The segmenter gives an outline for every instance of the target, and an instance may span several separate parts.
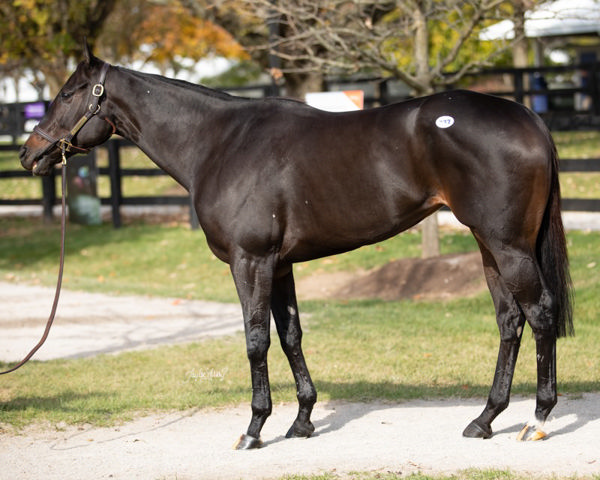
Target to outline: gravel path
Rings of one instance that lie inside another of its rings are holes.
[[[585,394],[583,398],[571,399],[562,397],[546,430],[549,436],[545,441],[521,443],[514,440],[524,421],[534,409],[533,399],[515,399],[495,423],[496,435],[487,441],[461,438],[462,428],[481,411],[483,401],[418,401],[401,404],[319,403],[313,414],[317,434],[309,439],[287,439],[283,437],[295,415],[295,405],[277,405],[263,430],[264,448],[252,451],[234,451],[230,447],[245,427],[249,417],[249,406],[220,410],[183,412],[144,417],[119,427],[105,428],[80,427],[50,428],[32,427],[17,436],[3,434],[0,451],[0,478],[13,479],[155,479],[269,479],[286,474],[334,472],[340,474],[356,471],[399,472],[406,474],[417,471],[425,473],[452,472],[469,468],[497,468],[540,475],[600,475],[600,394]]]
[[[147,348],[162,344],[187,342],[244,331],[240,305],[153,297],[123,296],[116,297],[101,294],[70,291],[63,288],[55,321],[47,341],[35,356],[35,360],[47,360],[59,358],[82,358],[104,353],[116,353],[128,350]],[[25,356],[42,335],[54,296],[54,289],[40,286],[28,286],[0,281],[0,327],[2,334],[0,345],[0,361],[16,362]]]

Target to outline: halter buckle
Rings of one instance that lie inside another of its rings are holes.
[[[104,93],[104,85],[103,85],[99,83],[97,84],[95,84],[92,90],[92,95],[96,97],[101,97]]]

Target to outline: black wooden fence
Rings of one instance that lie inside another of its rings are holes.
[[[570,66],[516,69],[499,69],[487,70],[476,75],[479,80],[489,77],[511,75],[514,88],[510,91],[496,90],[487,92],[532,105],[536,100],[545,99],[546,110],[539,113],[552,130],[581,130],[600,129],[600,62]],[[124,139],[111,139],[102,146],[108,150],[108,168],[99,168],[99,175],[109,175],[111,195],[100,202],[111,207],[113,225],[117,228],[121,226],[121,216],[120,207],[124,205],[178,205],[189,206],[192,226],[197,227],[197,221],[189,196],[125,196],[122,187],[122,178],[128,176],[146,176],[167,175],[162,170],[151,168],[138,169],[124,168],[121,164],[121,150],[133,145]],[[336,90],[352,88],[365,88],[365,106],[381,105],[406,98],[408,93],[389,79],[362,79],[349,81],[329,81],[328,90]],[[55,179],[51,176],[42,178],[43,199],[0,199],[0,205],[42,205],[45,218],[52,218],[52,208],[57,201]],[[600,159],[562,159],[560,172],[600,172]],[[577,211],[600,212],[600,199],[564,198],[562,205],[564,211]],[[18,131],[14,131],[13,138],[17,138],[24,133],[26,110],[22,104],[17,104],[16,110],[5,117]],[[259,85],[228,91],[244,95],[265,96],[274,93],[271,86]],[[577,84],[572,81],[563,83],[559,88],[535,80],[544,77],[552,81],[558,74],[585,80]],[[24,170],[0,171],[0,179],[31,176]],[[0,145],[0,151],[14,151],[16,165],[18,145]],[[576,106],[575,98],[586,100]],[[4,133],[0,127],[0,134]]]
[[[99,169],[99,175],[108,175],[110,180],[110,187],[111,195],[107,198],[101,198],[101,204],[106,205],[111,205],[112,221],[115,228],[121,227],[121,217],[120,206],[125,205],[143,206],[146,205],[170,205],[189,206],[190,210],[190,222],[193,228],[198,228],[198,221],[192,203],[190,196],[179,195],[145,196],[131,196],[127,197],[123,195],[122,182],[123,177],[130,176],[155,176],[168,175],[159,168],[123,168],[121,162],[121,149],[125,147],[130,147],[135,146],[130,142],[123,139],[111,139],[104,145],[107,149],[108,153],[108,167]]]
[[[121,149],[126,148],[131,148],[133,144],[126,140],[120,139],[111,139],[99,148],[106,148],[108,152],[108,167],[99,168],[99,174],[109,176],[111,196],[101,198],[101,205],[110,205],[113,225],[116,229],[122,225],[120,206],[138,206],[169,205],[188,206],[190,210],[190,221],[193,228],[198,228],[197,219],[189,196],[182,195],[144,196],[126,196],[123,191],[122,184],[123,178],[129,176],[159,176],[168,174],[157,168],[123,168],[121,162]],[[0,205],[42,205],[44,217],[51,220],[53,207],[57,202],[57,197],[55,177],[55,172],[50,177],[41,177],[43,195],[41,199],[0,199]],[[594,159],[561,159],[560,166],[560,172],[600,172],[600,158]],[[600,199],[563,198],[562,203],[563,210],[571,211],[600,212]],[[31,173],[21,170],[15,171],[0,171],[0,180],[9,178],[26,177],[31,177]],[[15,163],[17,160],[16,152],[19,147],[2,145],[0,151],[15,151]]]

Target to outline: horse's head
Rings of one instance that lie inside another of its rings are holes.
[[[23,167],[37,175],[48,175],[54,165],[62,160],[61,150],[67,157],[77,153],[85,152],[108,139],[114,131],[113,125],[99,112],[105,99],[104,82],[109,66],[92,55],[86,43],[85,48],[85,60],[81,62],[51,104],[45,116],[36,127],[21,149],[19,154]]]

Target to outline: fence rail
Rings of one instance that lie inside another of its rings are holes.
[[[124,177],[133,176],[151,177],[168,175],[163,171],[157,168],[121,168],[121,149],[134,146],[131,142],[121,139],[111,139],[99,148],[107,148],[108,154],[108,167],[98,168],[98,174],[109,177],[111,195],[100,199],[102,205],[107,205],[111,207],[112,222],[115,228],[119,228],[122,223],[120,206],[140,206],[167,205],[188,206],[190,210],[190,222],[193,228],[198,228],[197,219],[189,196],[182,195],[138,196],[127,196],[123,194],[122,183]],[[0,205],[41,205],[45,216],[48,220],[52,218],[52,206],[58,203],[54,177],[57,173],[53,173],[50,177],[41,177],[43,195],[41,199],[0,199]],[[593,159],[561,159],[560,164],[560,172],[579,172],[583,173],[600,172],[600,158]],[[600,199],[574,198],[562,198],[562,210],[567,211],[600,212]],[[29,172],[21,171],[0,171],[0,179],[29,177],[36,181]],[[18,146],[2,146],[1,151],[18,151]]]

